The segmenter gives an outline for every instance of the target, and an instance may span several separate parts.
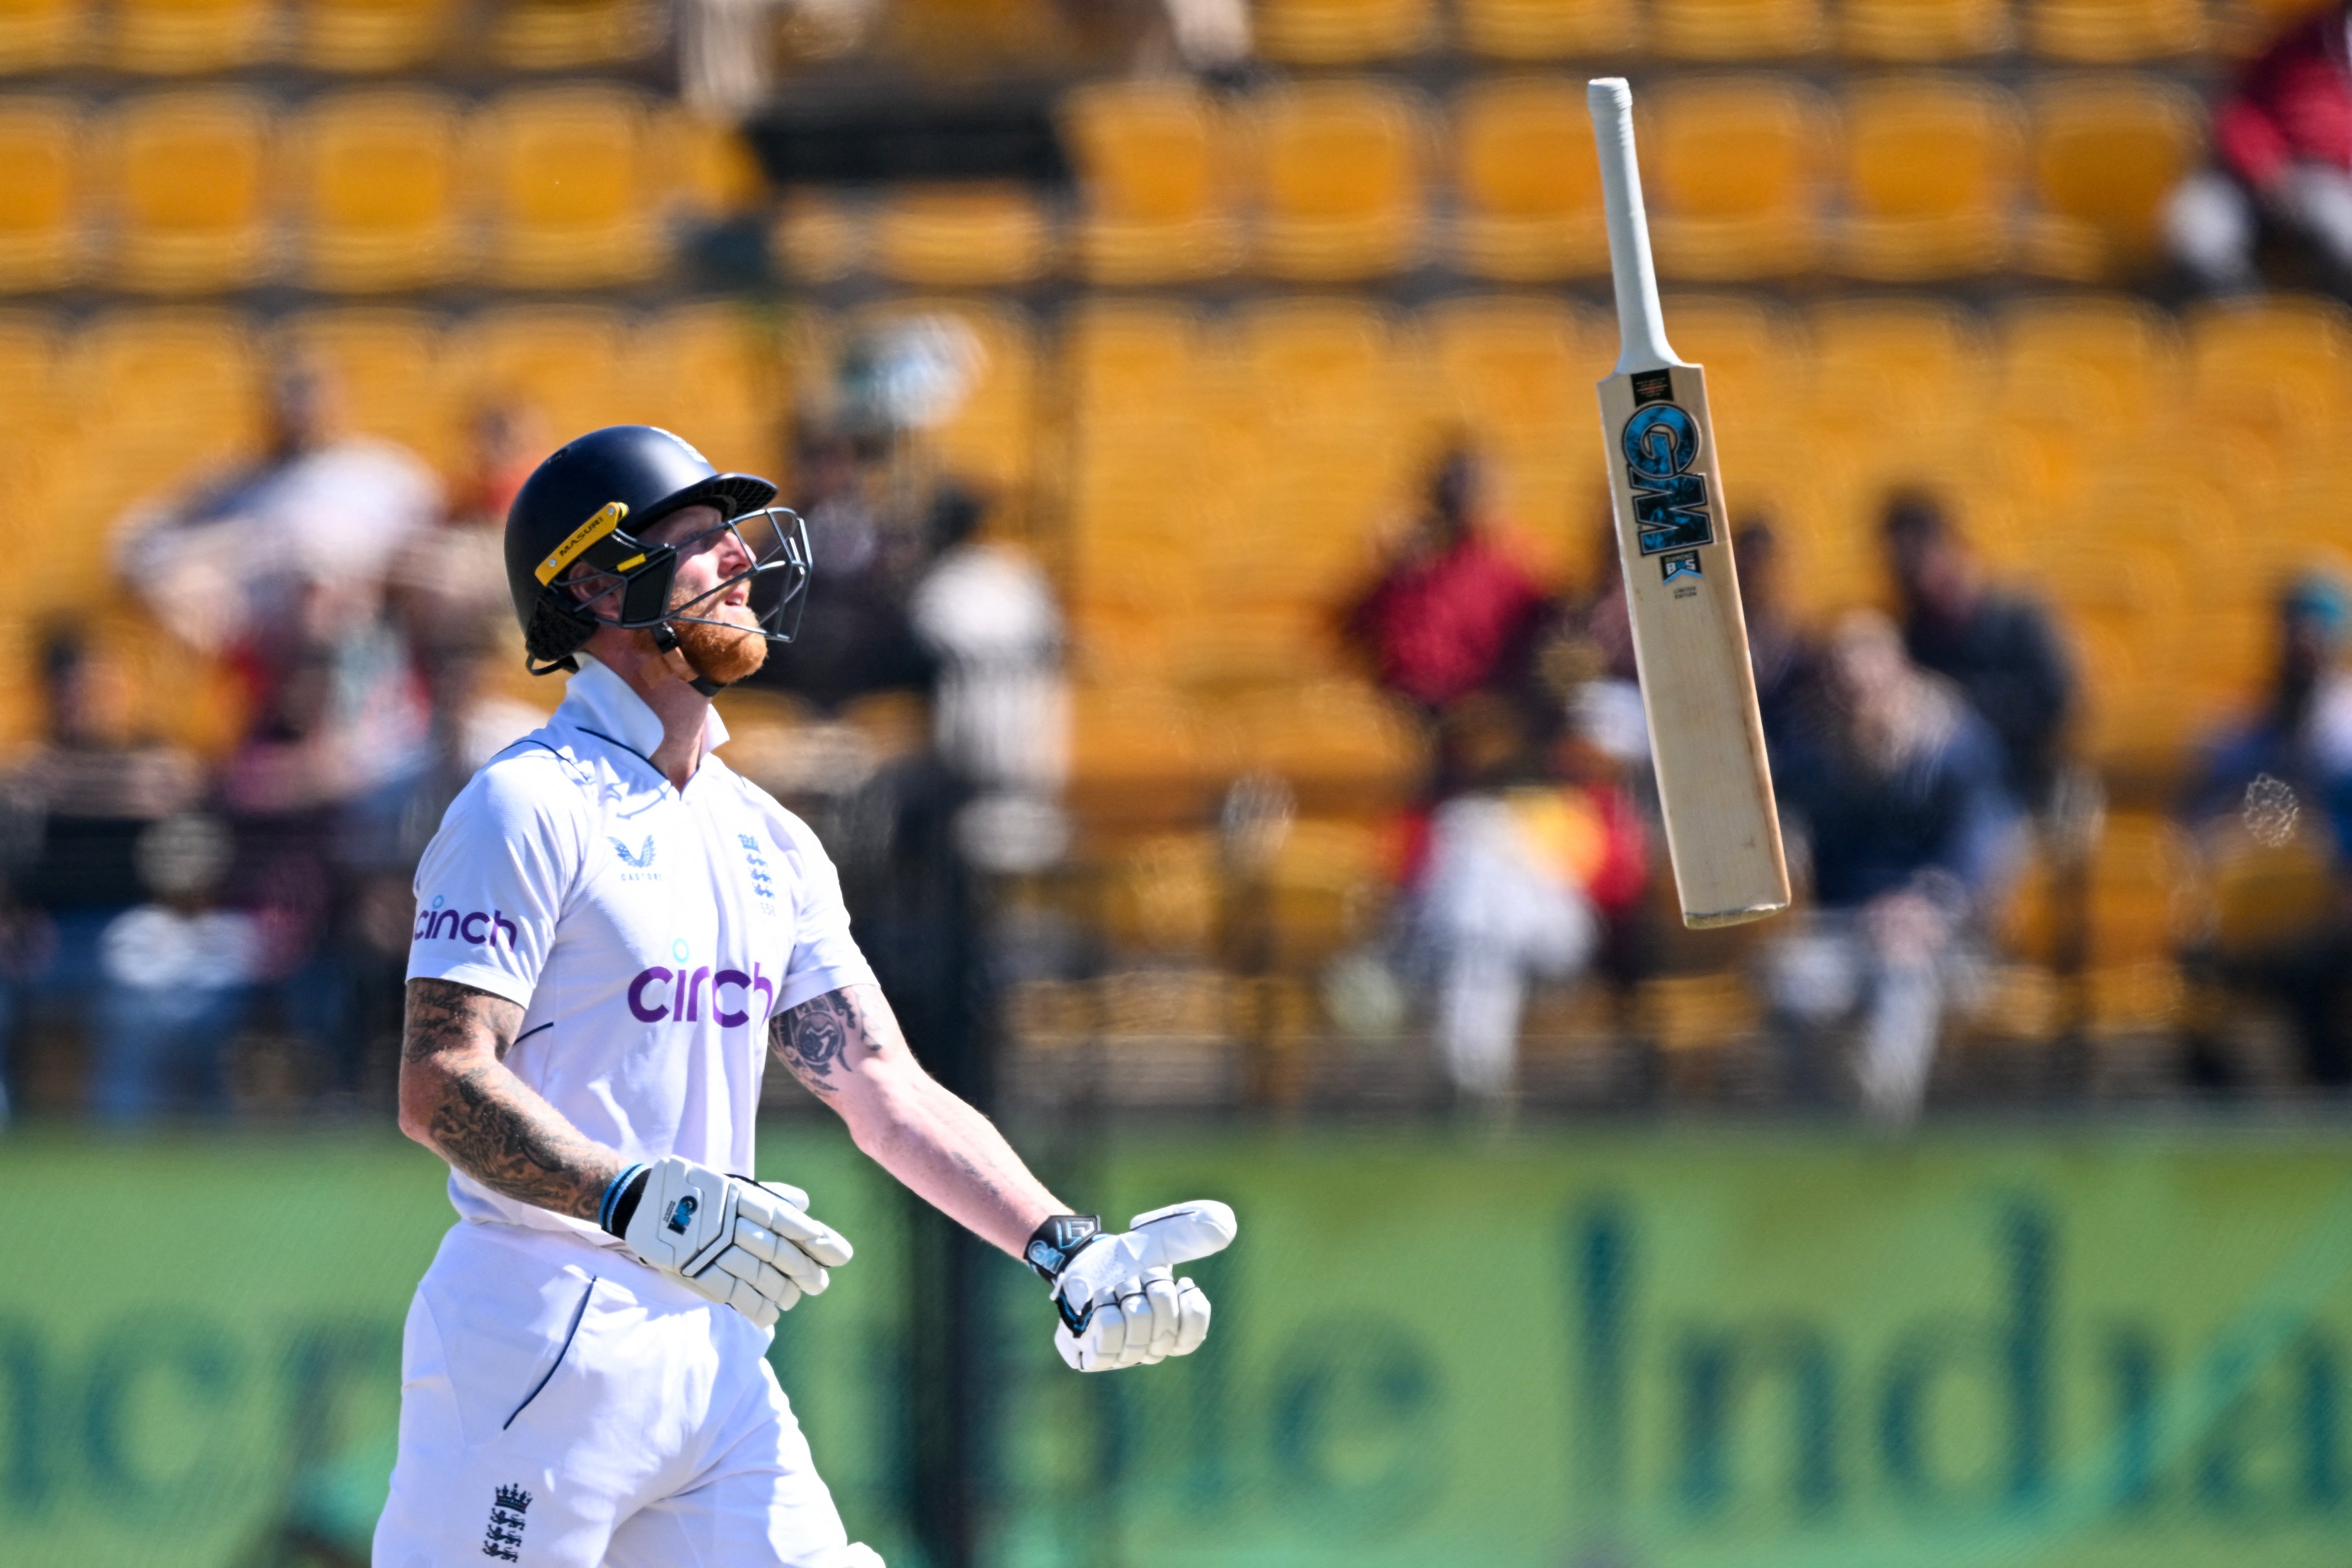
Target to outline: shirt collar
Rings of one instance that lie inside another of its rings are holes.
[[[580,669],[571,676],[560,714],[583,729],[601,734],[649,759],[665,737],[661,719],[619,675],[585,653],[575,654]],[[729,733],[714,706],[707,712],[705,737],[706,754],[727,743]]]

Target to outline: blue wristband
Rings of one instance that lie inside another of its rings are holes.
[[[609,1183],[600,1200],[598,1222],[601,1228],[618,1237],[624,1234],[627,1218],[633,1217],[634,1204],[628,1206],[631,1214],[618,1214],[623,1196],[629,1190],[631,1183],[639,1179],[650,1168],[642,1162],[626,1166]]]

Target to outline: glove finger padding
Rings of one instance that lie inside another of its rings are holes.
[[[1191,1354],[1205,1340],[1211,1324],[1212,1310],[1208,1298],[1189,1277],[1175,1281],[1178,1297],[1179,1322],[1174,1344],[1170,1354],[1176,1355]]]
[[[830,1228],[808,1216],[804,1205],[778,1200],[780,1196],[775,1188],[746,1185],[740,1193],[740,1213],[801,1250],[821,1267],[840,1267],[855,1256],[849,1242]]]
[[[813,1295],[824,1292],[829,1282],[828,1271],[801,1248],[749,1217],[739,1218],[735,1234],[736,1246],[785,1273],[803,1291]]]
[[[1150,1331],[1146,1343],[1143,1360],[1147,1364],[1156,1363],[1174,1353],[1180,1324],[1179,1290],[1166,1270],[1157,1270],[1144,1280],[1144,1294],[1149,1303]]]

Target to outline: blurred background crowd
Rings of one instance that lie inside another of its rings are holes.
[[[817,568],[802,639],[722,701],[733,765],[810,817],[843,866],[861,935],[936,1070],[979,1097],[1024,1107],[1522,1108],[1771,1105],[1908,1123],[1927,1105],[2334,1091],[2352,1082],[2352,78],[2346,9],[2280,0],[21,0],[0,11],[0,459],[13,590],[0,614],[0,1082],[15,1113],[139,1118],[389,1103],[416,856],[462,779],[561,698],[526,674],[498,564],[506,501],[553,444],[601,423],[660,423],[729,466],[775,476],[810,524]],[[1591,386],[1615,358],[1584,76],[1630,68],[1671,338],[1710,374],[1763,710],[1802,907],[1759,927],[1691,934],[1675,916],[1611,535]]]

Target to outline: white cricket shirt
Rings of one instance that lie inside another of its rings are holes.
[[[835,870],[808,826],[709,754],[680,792],[648,760],[662,737],[661,721],[615,674],[583,655],[562,704],[545,726],[489,760],[453,802],[419,865],[409,977],[448,979],[509,998],[527,1010],[505,1064],[586,1134],[635,1162],[677,1154],[729,1173],[752,1172],[754,1129],[771,1016],[874,975],[852,939]],[[568,1232],[618,1246],[595,1226],[503,1197],[453,1169],[449,1195],[462,1217]],[[714,711],[707,745],[722,745],[727,732]]]

